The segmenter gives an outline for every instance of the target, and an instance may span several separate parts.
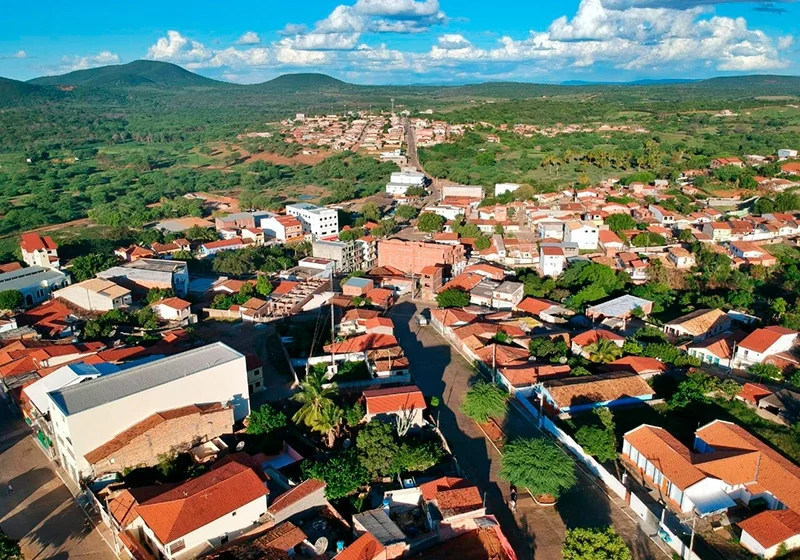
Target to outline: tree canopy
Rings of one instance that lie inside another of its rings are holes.
[[[465,307],[469,305],[470,301],[470,294],[463,290],[455,288],[449,288],[439,292],[436,296],[436,300],[439,307],[444,308]]]
[[[491,416],[496,416],[500,417],[504,415],[506,411],[508,394],[496,385],[481,381],[472,386],[466,393],[461,407],[464,413],[478,422],[483,423],[487,422]]]
[[[535,495],[547,494],[556,498],[576,484],[577,478],[573,461],[560,449],[552,442],[543,438],[516,439],[504,447],[500,472],[500,476],[511,484],[527,488]]]
[[[604,528],[580,528],[568,529],[562,552],[563,560],[631,560],[631,553],[624,541],[611,527]]]

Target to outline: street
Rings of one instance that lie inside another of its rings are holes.
[[[63,560],[69,558],[83,558],[102,560],[113,560],[117,558],[98,533],[85,524],[87,518],[74,500],[72,495],[56,474],[50,462],[30,435],[30,430],[24,422],[8,408],[4,400],[0,399],[0,528],[12,538],[20,539],[23,556],[27,560]],[[10,483],[13,491],[7,491]]]
[[[471,365],[441,337],[433,326],[418,327],[414,317],[425,306],[417,302],[402,300],[388,312],[395,322],[395,334],[409,360],[416,383],[427,397],[436,396],[440,398],[440,428],[448,441],[466,477],[470,478],[486,494],[488,511],[496,516],[520,560],[559,560],[566,528],[604,526],[613,525],[630,547],[635,560],[660,559],[666,557],[631,518],[601,490],[587,474],[578,468],[578,484],[560,498],[555,507],[540,507],[526,494],[520,492],[516,514],[512,514],[507,505],[509,485],[499,479],[500,455],[476,424],[460,410],[461,401],[475,373]],[[536,437],[541,435],[530,419],[511,405],[502,427],[509,437]]]

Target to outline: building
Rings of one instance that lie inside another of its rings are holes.
[[[176,218],[172,220],[165,220],[156,224],[154,228],[164,233],[182,233],[195,227],[206,229],[210,229],[214,227],[214,223],[202,218]]]
[[[30,266],[0,274],[0,291],[16,290],[22,293],[25,306],[29,307],[50,298],[52,292],[70,284],[68,276],[59,270],[50,267]]]
[[[79,283],[70,285],[54,292],[53,297],[62,299],[84,310],[92,312],[104,312],[116,309],[121,309],[131,304],[131,291],[109,280],[98,278],[93,278]]]
[[[339,231],[338,216],[338,211],[334,209],[320,207],[307,203],[299,203],[286,206],[286,213],[297,218],[301,223],[304,234],[310,234],[317,238],[322,238],[337,235]]]
[[[704,224],[701,230],[703,234],[711,238],[712,242],[719,243],[730,241],[732,232],[732,229],[729,223],[725,222],[709,222]]]
[[[670,247],[667,257],[674,266],[679,269],[686,269],[695,266],[696,262],[695,256],[687,250],[681,247]]]
[[[742,531],[739,542],[742,546],[760,558],[774,558],[782,552],[781,546],[788,552],[800,548],[800,514],[792,510],[767,510],[737,524]]]
[[[599,304],[591,306],[586,309],[585,315],[591,319],[617,318],[625,320],[631,318],[637,308],[641,310],[642,316],[648,316],[652,311],[653,302],[641,298],[627,294]]]
[[[60,462],[71,478],[77,482],[83,477],[91,475],[91,465],[84,455],[105,444],[152,414],[185,406],[216,403],[233,406],[234,420],[241,420],[249,414],[249,401],[245,356],[221,343],[215,343],[127,369],[114,375],[105,376],[49,393],[49,409],[57,454]]]
[[[393,267],[407,274],[420,275],[424,267],[441,265],[444,269],[444,276],[456,276],[462,271],[466,264],[464,245],[453,245],[408,241],[398,239],[378,240],[378,267]]]
[[[194,558],[225,544],[258,526],[267,509],[268,490],[265,483],[252,467],[233,460],[198,477],[176,485],[136,488],[124,490],[109,504],[109,508],[124,532],[119,534],[123,544],[132,539],[155,552],[156,557],[165,559]]]
[[[274,215],[270,215],[260,219],[260,227],[265,234],[281,242],[291,242],[303,238],[303,228],[302,223],[294,216],[288,215],[282,216]]]
[[[191,322],[192,313],[191,312],[191,303],[176,297],[170,297],[154,302],[151,306],[157,317],[165,321],[187,322]]]
[[[793,149],[778,149],[777,152],[777,157],[781,160],[794,158],[798,158],[798,151]]]
[[[449,197],[458,198],[470,198],[479,200],[483,199],[485,194],[482,186],[447,185],[442,187],[442,197],[445,198]]]
[[[684,315],[664,324],[663,329],[668,336],[675,338],[680,338],[689,337],[694,341],[698,341],[722,333],[730,328],[732,321],[729,315],[720,309],[700,309]]]
[[[246,246],[243,239],[240,237],[233,237],[229,239],[222,239],[201,244],[198,249],[198,252],[201,257],[207,257],[212,256],[221,251],[242,249]]]
[[[625,339],[624,337],[610,330],[601,328],[602,329],[592,329],[573,336],[570,342],[571,346],[571,353],[579,355],[588,358],[589,354],[585,351],[585,347],[594,344],[600,339],[605,339],[610,341],[620,348],[624,345]]]
[[[257,227],[257,220],[255,215],[250,212],[239,212],[221,216],[215,217],[215,229],[218,231],[222,229],[238,229],[253,228]]]
[[[390,181],[386,186],[386,193],[395,196],[405,196],[409,187],[417,187],[424,188],[428,182],[428,178],[423,173],[414,171],[403,171],[391,173]]]
[[[20,247],[23,260],[28,267],[60,268],[60,261],[57,252],[58,246],[50,236],[41,237],[36,233],[31,232],[22,234],[21,239]]]
[[[189,283],[189,276],[186,262],[174,260],[152,259],[145,258],[108,269],[97,274],[98,278],[107,279],[134,291],[147,291],[154,288],[171,289],[179,297],[185,297],[188,291]]]
[[[443,273],[444,267],[436,265],[425,266],[421,271],[419,283],[420,287],[420,297],[425,300],[433,301],[443,285]]]
[[[744,167],[744,162],[737,157],[719,157],[711,161],[710,168],[713,169],[717,169],[721,167],[727,166]]]
[[[491,306],[496,309],[507,310],[514,309],[521,302],[524,297],[524,284],[519,282],[504,281],[493,290]]]
[[[765,358],[787,351],[793,348],[797,341],[797,332],[778,326],[771,326],[757,329],[748,335],[738,344],[733,361],[733,366],[743,368],[754,364],[763,362]]]
[[[645,380],[638,375],[626,372],[618,372],[599,376],[593,376],[559,379],[545,382],[541,390],[545,400],[558,414],[570,414],[587,411],[603,407],[613,408],[619,406],[627,406],[652,399],[655,393]]]
[[[566,259],[563,248],[559,245],[547,244],[541,243],[539,249],[539,271],[542,275],[555,278],[559,276],[563,272]]]
[[[564,231],[565,229],[564,238],[565,242],[577,243],[580,250],[597,250],[599,239],[599,227],[590,222],[583,222],[571,221],[564,224]]]
[[[398,423],[408,427],[418,428],[425,425],[424,414],[426,407],[425,399],[422,393],[415,385],[392,388],[369,390],[363,392],[366,410],[365,421],[377,419],[394,424]]]
[[[375,287],[373,281],[367,278],[355,277],[350,277],[342,285],[343,295],[351,297],[362,297]]]
[[[509,183],[496,183],[494,189],[494,195],[495,197],[499,196],[508,192],[514,192],[520,188],[521,184]]]
[[[362,269],[361,250],[354,241],[326,241],[314,239],[312,243],[312,253],[314,258],[319,258],[331,260],[336,263],[335,273],[351,273]]]
[[[122,247],[115,249],[114,254],[118,259],[124,262],[131,262],[143,258],[151,258],[156,256],[155,252],[149,249],[136,245],[132,245],[128,247]]]
[[[741,330],[734,333],[724,333],[691,343],[687,347],[687,353],[691,356],[699,358],[701,362],[727,368],[731,368],[733,364],[733,358],[736,346],[746,335]]]

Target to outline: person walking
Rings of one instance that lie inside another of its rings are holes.
[[[7,488],[7,494],[9,495],[13,494],[14,490],[11,483],[8,483]]]

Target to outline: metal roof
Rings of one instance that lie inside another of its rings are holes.
[[[405,535],[384,509],[379,508],[358,513],[352,517],[356,520],[383,545],[388,545],[405,540]]]
[[[637,307],[644,309],[648,304],[652,304],[651,301],[628,294],[621,296],[600,304],[588,307],[587,311],[596,314],[602,315],[608,317],[621,317],[627,315]]]
[[[102,377],[48,393],[53,403],[57,405],[65,415],[76,414],[182,378],[189,376],[245,356],[221,342],[211,344],[125,370],[113,375]]]
[[[38,285],[43,282],[60,281],[67,277],[65,274],[57,270],[36,266],[31,266],[0,274],[0,291],[13,290],[22,290],[31,286]]]

